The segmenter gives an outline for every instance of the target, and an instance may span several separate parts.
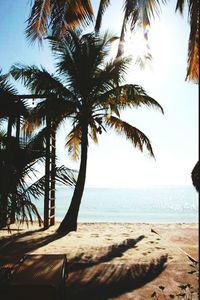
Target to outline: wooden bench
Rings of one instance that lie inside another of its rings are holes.
[[[65,282],[67,275],[67,260],[65,255],[38,255],[35,254],[31,255],[26,255],[16,263],[8,263],[1,267],[0,272],[0,300],[10,300],[14,299],[27,300],[65,300]]]

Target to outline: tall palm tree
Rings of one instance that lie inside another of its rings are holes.
[[[138,107],[145,105],[157,108],[163,112],[162,107],[152,98],[147,95],[143,88],[137,85],[129,84],[123,84],[125,74],[131,58],[121,58],[107,62],[110,47],[115,38],[106,33],[102,38],[98,37],[91,33],[81,36],[72,31],[67,31],[66,39],[59,40],[51,39],[52,49],[57,60],[56,68],[59,77],[53,76],[43,69],[39,69],[35,67],[23,67],[15,66],[10,70],[15,79],[20,79],[30,88],[42,92],[50,91],[57,94],[56,102],[54,97],[54,112],[57,110],[60,122],[65,118],[71,118],[72,124],[72,129],[67,136],[67,145],[69,152],[73,158],[78,158],[80,149],[80,166],[77,181],[71,203],[68,211],[58,229],[59,233],[67,233],[77,229],[77,219],[85,183],[89,138],[90,136],[94,142],[98,143],[98,136],[102,131],[106,131],[106,127],[114,129],[118,134],[123,135],[132,142],[135,147],[142,151],[146,148],[150,155],[154,156],[151,144],[146,135],[138,129],[124,121],[120,117],[120,111],[128,107]],[[116,79],[120,80],[116,85]]]

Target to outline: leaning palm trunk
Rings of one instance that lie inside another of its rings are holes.
[[[81,159],[79,172],[73,196],[71,202],[70,206],[65,216],[58,229],[57,230],[58,233],[62,234],[66,234],[72,231],[76,231],[77,229],[77,222],[80,205],[84,189],[86,176],[87,159],[88,145],[88,128],[86,123],[82,127],[81,148]]]
[[[123,55],[124,51],[125,33],[127,20],[126,15],[125,14],[123,21],[121,32],[120,37],[118,48],[117,54],[116,58],[122,57],[120,56]]]

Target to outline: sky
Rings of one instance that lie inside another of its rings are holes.
[[[164,110],[164,116],[157,110],[146,107],[128,110],[122,113],[121,117],[145,133],[151,141],[156,159],[151,158],[146,152],[142,153],[135,149],[132,144],[123,137],[117,136],[114,132],[110,131],[99,136],[99,144],[95,146],[91,140],[89,146],[86,186],[128,188],[163,185],[191,185],[191,172],[198,158],[198,85],[185,81],[187,61],[187,51],[189,31],[186,11],[183,17],[175,11],[175,1],[171,1],[167,6],[163,6],[161,16],[155,19],[149,31],[149,44],[152,57],[152,61],[144,69],[140,69],[135,63],[131,65],[126,77],[126,83],[139,84],[146,90],[147,94],[157,100]],[[45,66],[50,72],[54,72],[54,61],[47,44],[40,48],[36,44],[30,45],[25,36],[26,20],[30,12],[30,1],[24,0],[0,0],[0,67],[3,73],[7,73],[11,66],[16,63],[41,65]],[[108,30],[119,36],[122,19],[122,1],[111,1],[113,4],[103,18],[103,30]],[[57,153],[59,163],[75,169],[79,168],[79,163],[72,162],[69,158],[67,152],[64,148],[65,138],[70,129],[68,124],[59,129],[57,141],[58,142]],[[128,37],[126,45],[126,55],[133,55],[133,60],[146,49],[142,35],[137,34]],[[27,91],[18,83],[14,83],[20,93]],[[96,10],[98,1],[92,1]],[[115,53],[116,47],[112,51]]]

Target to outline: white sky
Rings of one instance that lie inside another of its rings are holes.
[[[127,78],[127,83],[139,84],[143,86],[149,95],[156,99],[163,106],[165,113],[164,117],[159,111],[144,107],[139,109],[127,111],[122,114],[122,118],[143,131],[151,140],[156,159],[152,159],[146,153],[141,153],[122,137],[116,135],[111,131],[99,137],[99,145],[94,145],[91,140],[89,148],[86,186],[111,187],[131,187],[155,185],[191,185],[190,175],[193,167],[198,159],[198,86],[191,83],[185,82],[187,55],[187,46],[189,30],[186,13],[184,18],[175,12],[175,1],[170,5],[163,7],[160,19],[156,19],[149,33],[149,42],[153,59],[150,66],[141,71],[136,65],[131,66]],[[25,26],[24,22],[29,15],[29,7],[26,0],[6,1],[0,1],[0,66],[6,73],[12,64],[19,62],[26,64],[42,65],[53,72],[53,61],[50,53],[46,47],[39,50],[37,46],[29,46],[24,34]],[[110,1],[115,3],[103,18],[104,29],[110,29],[112,33],[119,34],[122,17],[121,1]],[[64,148],[65,133],[70,129],[62,128],[58,134],[58,156],[62,164],[78,169],[78,165],[70,161]],[[127,54],[134,53],[138,47],[141,50],[141,44],[136,37],[128,38]],[[20,94],[25,91],[17,84]]]

